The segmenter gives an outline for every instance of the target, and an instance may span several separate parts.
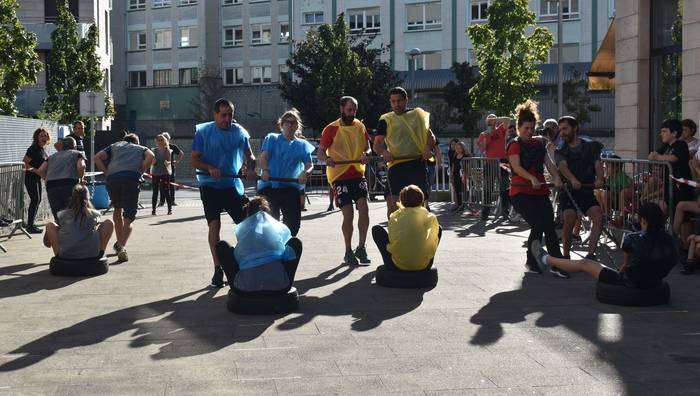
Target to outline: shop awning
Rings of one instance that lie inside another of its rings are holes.
[[[616,22],[614,18],[611,23],[604,39],[592,63],[588,74],[588,83],[587,81],[588,90],[595,91],[599,91],[614,90],[615,86],[615,42]]]

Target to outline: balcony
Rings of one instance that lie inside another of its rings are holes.
[[[37,50],[49,50],[52,48],[51,35],[55,28],[55,18],[27,18],[20,21],[26,28],[37,36]],[[90,26],[94,21],[90,18],[81,18],[78,23],[78,33],[81,39],[87,35]]]

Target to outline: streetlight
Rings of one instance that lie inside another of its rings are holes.
[[[411,59],[410,69],[411,91],[410,97],[413,99],[415,92],[415,71],[416,67],[415,58],[423,53],[421,51],[419,48],[413,48],[407,52]]]
[[[563,116],[564,109],[563,86],[563,10],[563,0],[548,0],[549,4],[556,3],[557,5],[557,47],[558,79],[558,88],[557,92],[558,96],[558,117]]]

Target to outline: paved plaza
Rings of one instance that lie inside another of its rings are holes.
[[[84,394],[165,395],[308,395],[349,394],[360,395],[497,395],[506,394],[599,395],[616,394],[667,395],[700,394],[700,275],[683,277],[674,269],[669,279],[672,289],[671,305],[646,308],[626,308],[600,304],[595,299],[593,279],[582,273],[565,280],[546,275],[525,274],[523,244],[527,231],[525,224],[478,222],[476,218],[448,214],[444,204],[435,204],[445,233],[435,260],[440,280],[433,290],[400,290],[377,287],[373,278],[381,257],[372,242],[367,246],[373,265],[354,269],[341,264],[343,253],[339,211],[326,213],[327,197],[313,197],[299,235],[305,245],[295,284],[301,295],[298,312],[276,316],[241,316],[226,311],[227,289],[207,289],[212,271],[202,207],[193,193],[189,199],[181,196],[173,215],[150,216],[150,205],[140,212],[128,247],[130,262],[112,265],[108,274],[94,278],[60,278],[49,275],[50,250],[43,247],[39,238],[15,237],[6,244],[10,252],[0,254],[0,395]],[[380,202],[371,204],[371,224],[385,221],[385,206]],[[224,239],[234,242],[231,221],[224,221]],[[613,254],[616,263],[621,264],[621,254]]]

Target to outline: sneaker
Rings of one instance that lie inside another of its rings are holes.
[[[31,225],[26,227],[26,231],[31,234],[41,234],[43,231],[37,227],[33,225]]]
[[[117,255],[118,261],[119,262],[121,263],[129,261],[128,260],[128,255],[126,250],[122,247],[120,251],[119,251]]]
[[[344,257],[344,264],[351,265],[359,265],[359,263],[352,250],[347,250]]]
[[[571,242],[574,243],[581,243],[582,241],[582,239],[580,235],[572,235],[571,238]]]
[[[549,269],[550,273],[551,273],[556,276],[563,279],[568,279],[570,278],[570,274],[567,272],[563,270],[559,269],[555,267],[550,267]]]
[[[178,206],[176,202],[172,202],[172,206]]]
[[[165,202],[163,201],[161,202],[159,202],[158,207],[160,207],[164,206]]]
[[[372,261],[368,258],[365,246],[363,245],[357,247],[354,253],[354,255],[359,261],[360,265],[364,264],[368,264]]]
[[[119,252],[123,250],[123,247],[118,244],[118,242],[115,242],[113,246],[113,248],[114,252],[118,254]]]
[[[542,242],[538,240],[534,240],[530,246],[530,253],[534,256],[539,270],[542,272],[549,270],[551,273],[554,268],[550,266],[544,262],[544,256],[548,254],[542,246]]]
[[[482,221],[486,221],[488,218],[490,214],[491,207],[487,206],[486,206],[482,209],[481,213],[480,218]]]
[[[590,253],[585,256],[585,259],[594,260],[592,261],[597,261],[597,257],[594,253]]]
[[[302,207],[301,210],[303,212],[305,212],[309,210],[305,207]]]
[[[334,206],[332,204],[330,205],[329,206],[326,211],[329,212],[333,211],[334,210]]]
[[[172,215],[172,211],[169,210],[167,213],[167,215]]]
[[[695,271],[696,265],[696,261],[694,260],[686,260],[682,261],[682,267],[681,274],[686,275],[692,275]]]
[[[525,266],[527,271],[526,272],[534,273],[538,274],[542,274],[542,271],[537,264],[530,261],[526,261]]]
[[[152,211],[152,215],[156,216],[154,215],[156,215],[156,211],[154,208]]]
[[[211,280],[210,287],[215,288],[220,288],[224,287],[224,283],[223,278],[224,274],[222,269],[220,268],[222,267],[216,267],[214,274]]]

